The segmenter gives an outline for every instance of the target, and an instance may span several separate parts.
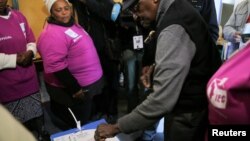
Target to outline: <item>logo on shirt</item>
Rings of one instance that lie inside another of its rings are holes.
[[[65,34],[74,39],[73,40],[75,43],[79,38],[83,37],[82,36],[78,34],[71,29],[69,29],[65,31]]]
[[[220,109],[224,109],[226,108],[227,100],[227,93],[225,89],[225,84],[228,80],[228,78],[217,79],[215,78],[209,85],[207,89],[207,93],[209,100],[213,106]]]
[[[4,41],[7,40],[12,39],[12,36],[3,36],[5,37],[0,37],[0,41]]]

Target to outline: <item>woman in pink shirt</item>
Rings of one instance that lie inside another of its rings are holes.
[[[89,121],[90,119],[93,101],[93,96],[101,93],[104,83],[102,77],[103,73],[99,59],[95,47],[91,38],[83,28],[76,24],[72,15],[72,10],[68,0],[46,0],[45,3],[51,15],[48,17],[46,26],[43,30],[38,40],[38,49],[43,60],[45,81],[47,89],[51,99],[51,109],[53,113],[65,122],[69,126],[65,128],[75,127],[75,123],[68,109],[69,108],[72,110],[78,120],[83,124]]]
[[[44,128],[43,119],[43,112],[41,102],[41,95],[39,92],[39,85],[36,72],[35,67],[32,61],[33,58],[36,53],[36,47],[35,38],[33,33],[26,19],[23,14],[16,10],[9,8],[7,4],[7,0],[0,0],[0,101],[11,113],[15,118],[26,126],[30,131],[34,131],[38,133],[39,139],[43,139],[41,137],[43,133]]]

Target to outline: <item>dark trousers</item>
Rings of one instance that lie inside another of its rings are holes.
[[[64,122],[65,126],[66,127],[60,127],[64,129],[71,128],[75,128],[76,126],[76,124],[73,117],[69,111],[68,108],[70,108],[74,114],[77,120],[80,120],[82,125],[85,124],[90,121],[90,119],[92,112],[92,106],[93,100],[92,96],[87,94],[84,99],[85,100],[78,100],[74,99],[67,93],[65,89],[57,87],[52,86],[48,84],[46,84],[46,88],[48,93],[49,94],[51,99],[50,102],[50,107],[53,114],[58,118]]]
[[[186,112],[174,112],[170,114],[165,117],[164,126],[164,140],[167,141],[204,141],[205,137],[205,132],[207,128],[208,122],[207,117],[207,110],[200,110],[202,111]]]
[[[28,130],[33,132],[34,131],[38,133],[38,134],[42,134],[44,131],[44,115],[42,115],[42,116],[34,118],[23,123],[24,125]]]
[[[127,109],[128,113],[132,111],[139,103],[139,87],[138,89],[139,80],[141,69],[141,61],[143,53],[142,51],[133,51],[128,49],[123,52],[123,63],[125,80],[125,84],[128,103],[128,107]]]
[[[108,59],[109,58],[102,53],[99,53],[100,60],[102,65],[105,81],[106,83],[104,88],[102,94],[96,97],[95,98],[97,108],[97,112],[100,112],[105,115],[117,115],[118,113],[117,105],[118,103],[118,89],[119,85],[118,84],[119,72],[119,68],[120,62]]]

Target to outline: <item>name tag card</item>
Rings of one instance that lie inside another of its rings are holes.
[[[137,35],[139,36],[133,36],[133,47],[135,50],[142,49],[143,49],[143,36],[141,35]]]

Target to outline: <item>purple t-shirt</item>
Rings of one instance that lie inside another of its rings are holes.
[[[250,51],[250,43],[248,46],[241,50],[224,63],[211,78],[208,83],[207,88],[207,95],[209,103],[209,120],[210,124],[216,125],[221,124],[250,124],[250,73],[249,69],[250,55],[249,57]]]
[[[38,40],[38,50],[43,60],[45,75],[45,81],[50,84],[56,86],[60,86],[59,82],[55,78],[52,73],[59,71],[63,69],[68,68],[69,70],[76,79],[81,86],[87,86],[94,83],[101,78],[103,73],[99,59],[95,47],[91,38],[83,28],[78,25],[74,25],[70,27],[66,27],[60,26],[53,24],[47,24],[40,36]]]
[[[34,65],[25,68],[17,66],[16,68],[12,69],[5,69],[0,71],[0,102],[10,102],[37,92],[39,89],[38,81]],[[9,18],[7,19],[0,17],[0,52],[7,54],[14,54],[24,52],[26,51],[26,44],[31,42],[35,42],[35,38],[24,16],[20,12],[12,10]]]

